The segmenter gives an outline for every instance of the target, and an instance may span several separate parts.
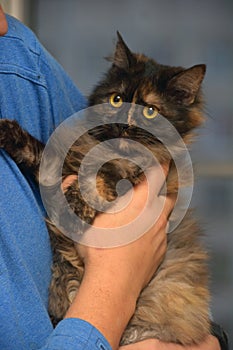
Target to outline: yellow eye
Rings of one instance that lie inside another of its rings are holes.
[[[148,106],[143,109],[143,113],[144,117],[148,118],[146,119],[151,119],[155,118],[158,114],[158,110],[154,107],[152,106]]]
[[[112,106],[117,108],[121,107],[123,103],[123,99],[122,98],[119,94],[115,93],[111,95],[109,101]]]

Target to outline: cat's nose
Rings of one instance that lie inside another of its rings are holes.
[[[134,112],[135,114],[136,104],[134,103],[133,102],[130,106],[130,108],[128,112],[128,115],[127,122],[129,126],[134,124],[133,118]]]

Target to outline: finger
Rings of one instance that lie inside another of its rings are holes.
[[[157,166],[154,166],[145,171],[145,174],[149,189],[149,200],[160,194],[161,190],[164,186],[166,181],[166,178],[168,173],[169,165],[165,165],[161,166],[159,163]]]
[[[154,202],[153,209],[154,218],[156,218],[154,222],[155,224],[159,224],[162,228],[166,228],[166,232],[170,231],[169,230],[169,218],[175,205],[176,201],[176,195],[171,195],[167,196],[161,195],[159,197],[155,198]]]
[[[167,177],[169,170],[170,166],[170,162],[166,163],[161,164],[161,166],[163,169],[165,176]]]
[[[137,185],[129,191],[123,196],[119,197],[118,198],[114,205],[113,204],[108,212],[114,213],[114,216],[118,212],[125,209],[129,210],[130,203],[134,208],[134,209],[138,207],[141,211],[148,202],[150,208],[151,206],[161,208],[162,203],[158,203],[158,196],[165,183],[168,166],[164,166],[164,168],[159,164],[150,168],[145,171],[145,179],[141,183]],[[156,206],[155,201],[157,204]]]
[[[67,191],[68,187],[70,187],[73,183],[73,182],[77,180],[78,176],[76,175],[68,175],[62,182],[61,186],[62,188],[63,193],[65,193]]]
[[[177,197],[176,194],[170,194],[166,196],[164,204],[163,211],[162,211],[164,215],[168,218],[169,218],[175,205]],[[164,200],[164,196],[159,196],[159,198]]]

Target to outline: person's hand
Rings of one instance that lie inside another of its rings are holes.
[[[153,188],[150,188],[150,197],[148,198],[148,182],[144,180],[140,185],[136,186],[130,203],[122,210],[118,212],[98,215],[95,220],[93,230],[95,234],[95,227],[99,227],[107,229],[125,226],[126,231],[132,229],[129,225],[142,211],[147,200],[148,204],[143,215],[143,220],[147,221],[154,217],[158,219],[149,231],[133,242],[116,248],[103,249],[84,246],[79,246],[79,252],[84,260],[86,272],[95,273],[99,270],[102,277],[105,272],[109,275],[111,270],[112,276],[119,277],[118,282],[127,283],[126,293],[136,300],[142,288],[146,285],[161,262],[166,250],[166,231],[167,219],[174,205],[174,199],[170,197],[159,196],[160,191],[165,179],[164,174],[161,174],[161,169],[155,168],[147,175],[147,179],[154,182]],[[163,170],[167,174],[168,168]],[[159,212],[162,208],[164,204],[163,212]],[[141,232],[145,232],[142,225]],[[132,277],[134,279],[132,284]]]
[[[141,290],[149,281],[161,262],[166,250],[166,229],[168,217],[174,205],[174,199],[170,198],[161,198],[159,194],[164,182],[159,169],[155,169],[151,175],[155,180],[155,184],[152,190],[153,195],[148,202],[145,215],[152,216],[156,211],[155,205],[161,206],[161,202],[165,202],[163,210],[158,219],[148,231],[135,241],[126,245],[108,249],[83,246],[79,246],[79,251],[84,260],[85,266],[85,274],[79,291],[65,317],[77,317],[86,320],[100,330],[109,342],[113,349],[117,349],[122,334],[127,324],[135,309],[136,301]],[[137,217],[144,207],[148,196],[147,192],[148,186],[147,181],[143,181],[140,185],[136,186],[133,192],[133,197],[129,205],[121,211],[114,214],[100,214],[96,219],[94,223],[97,227],[110,228],[125,225]]]
[[[0,6],[0,36],[2,36],[6,34],[8,29],[8,24],[3,10],[1,4]]]
[[[176,344],[172,343],[168,343],[162,342],[156,339],[149,339],[144,341],[129,345],[120,347],[119,350],[221,350],[219,342],[217,338],[211,335],[209,335],[205,341],[198,345],[188,346],[183,346]]]

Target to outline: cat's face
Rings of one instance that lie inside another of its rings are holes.
[[[89,99],[90,105],[105,103],[105,106],[109,106],[109,110],[106,114],[106,118],[110,118],[112,114],[124,115],[124,125],[107,126],[105,130],[106,134],[112,133],[112,137],[125,137],[134,138],[138,131],[136,127],[144,128],[146,126],[152,129],[156,127],[156,116],[161,115],[171,122],[183,138],[202,122],[202,100],[200,88],[205,74],[206,65],[197,65],[187,69],[180,67],[173,67],[161,65],[143,55],[132,53],[126,45],[118,32],[118,40],[114,56],[111,60],[113,63],[105,77],[97,86],[94,90]],[[149,137],[147,142],[153,142]],[[138,137],[142,137],[140,131]]]

